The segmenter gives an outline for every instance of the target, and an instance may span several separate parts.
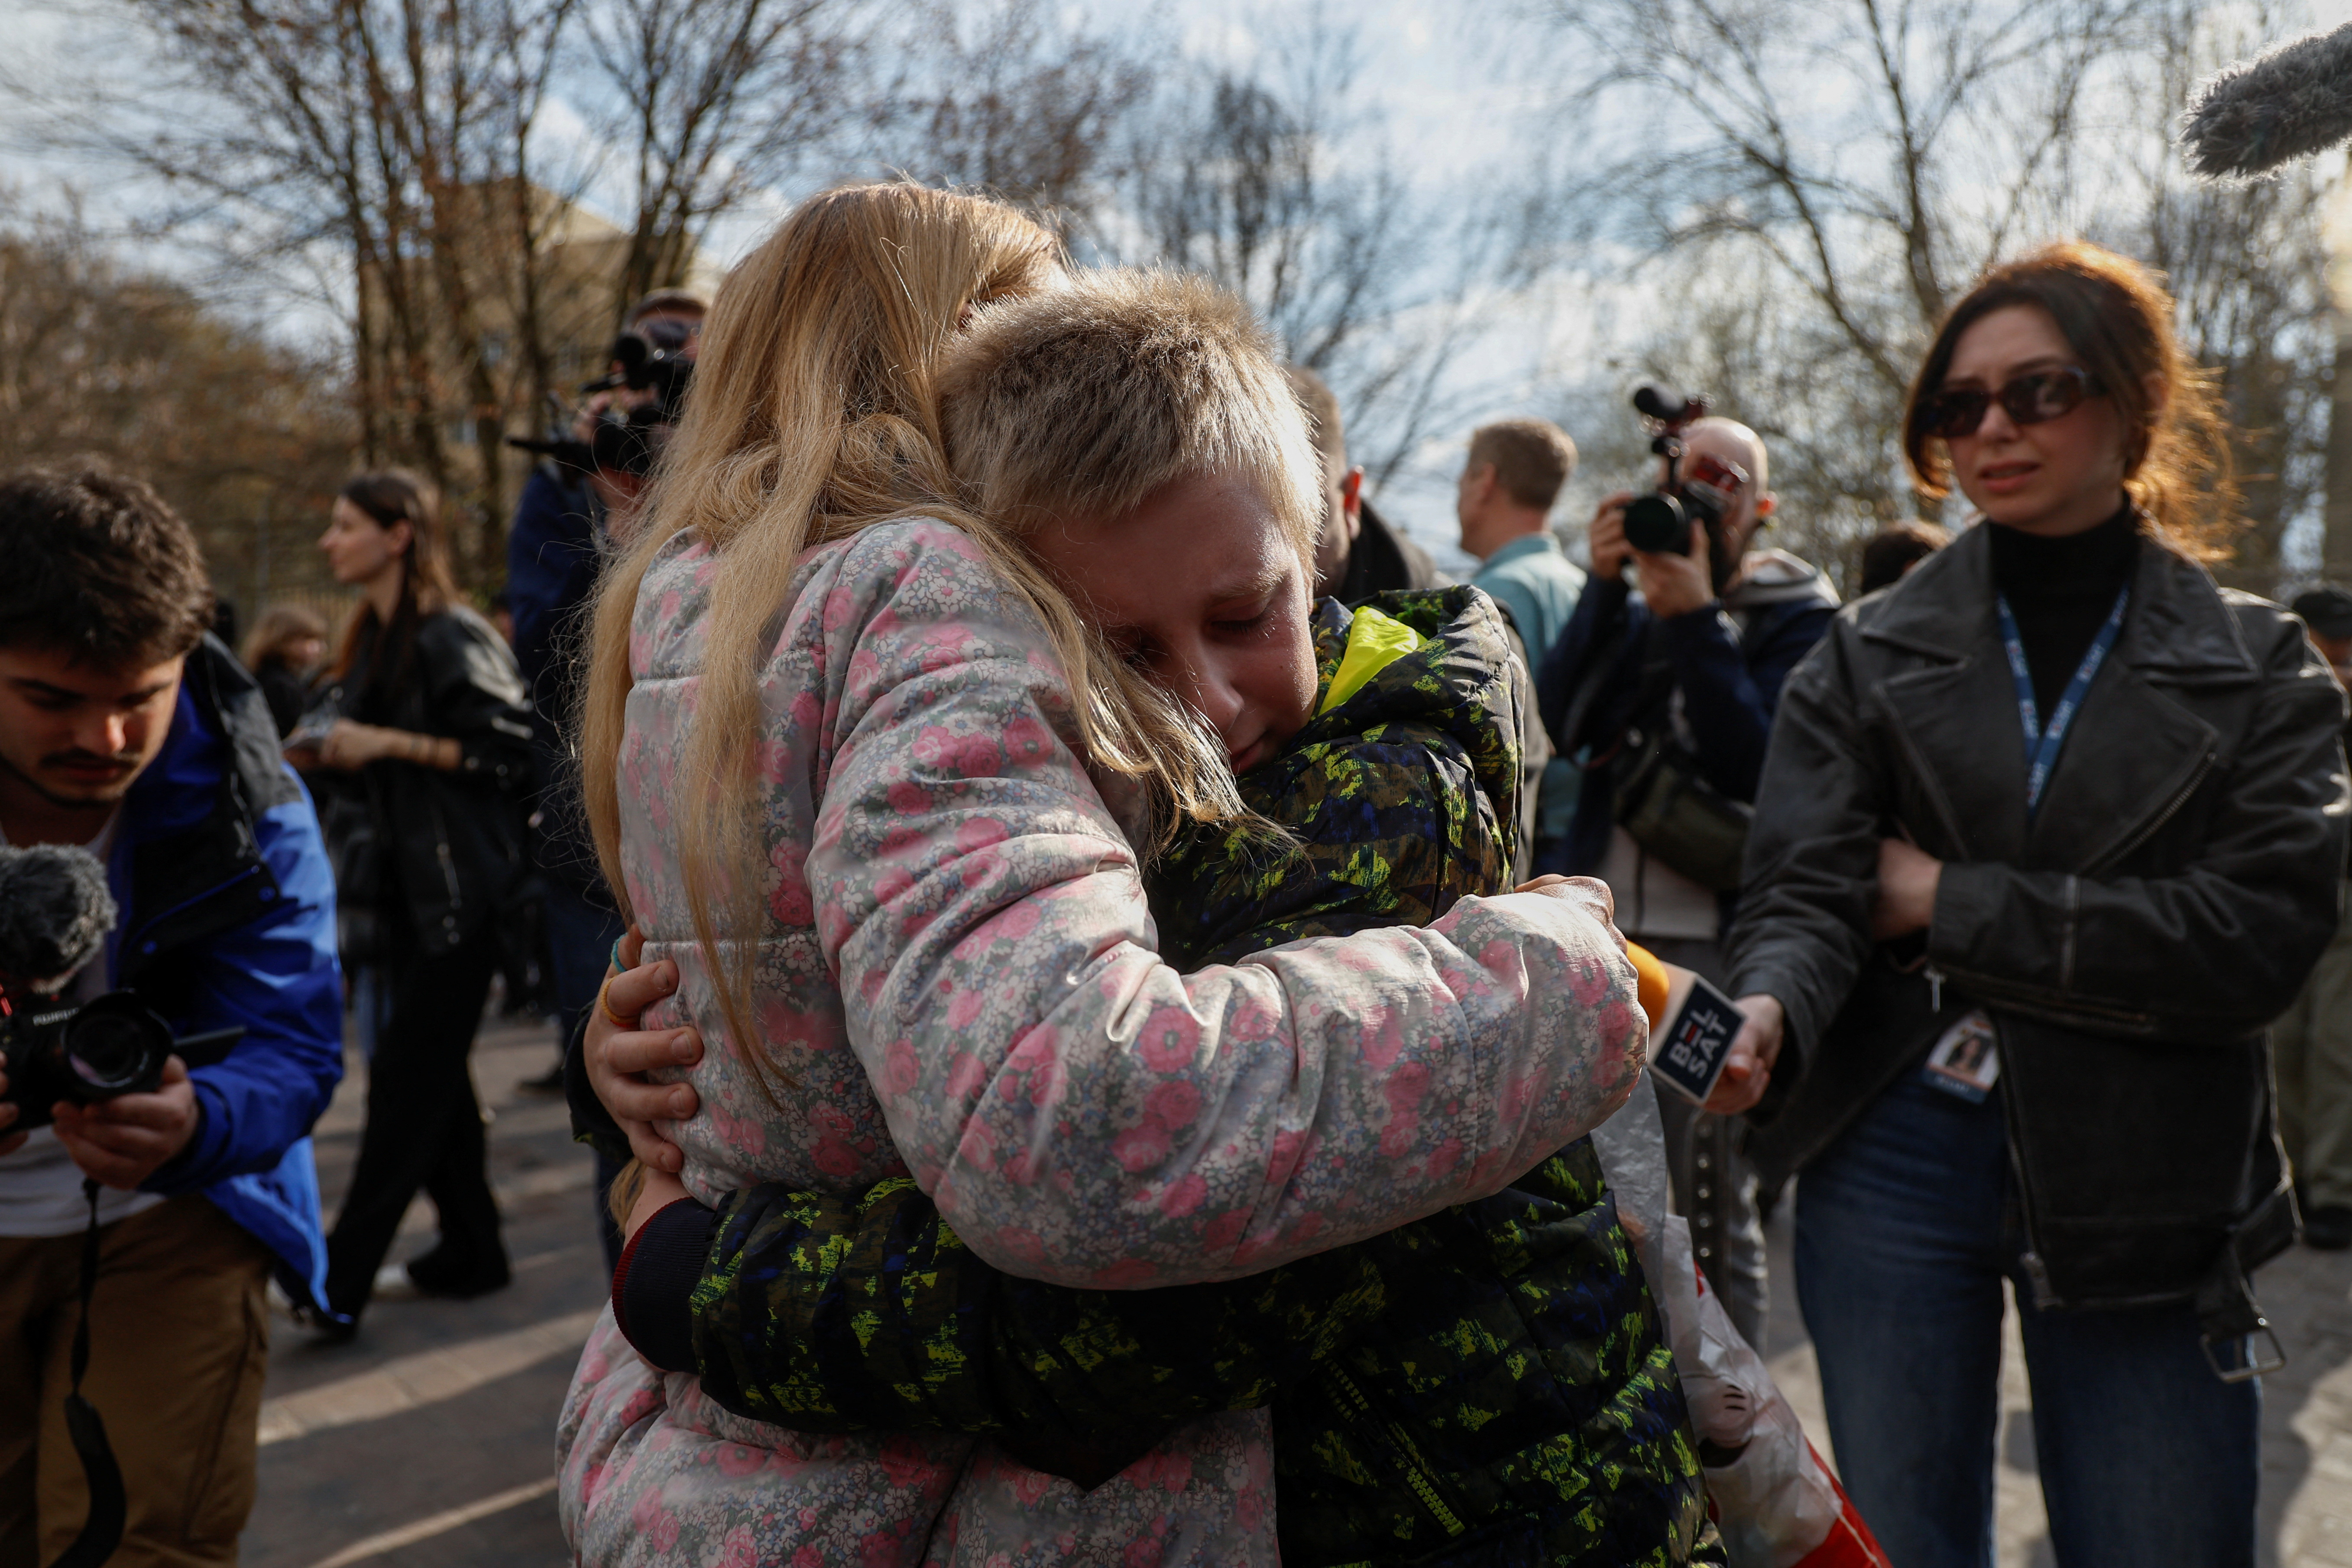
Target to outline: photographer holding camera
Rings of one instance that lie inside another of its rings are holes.
[[[30,469],[0,479],[0,528],[11,558],[0,592],[0,834],[10,847],[85,846],[105,870],[75,957],[97,943],[108,894],[120,917],[79,973],[0,974],[7,1060],[0,1063],[0,1563],[53,1563],[82,1536],[74,1562],[105,1562],[109,1536],[121,1532],[115,1564],[230,1563],[255,1491],[257,1419],[267,1353],[265,1288],[272,1270],[298,1300],[322,1291],[324,1255],[309,1132],[341,1075],[331,874],[309,798],[279,758],[277,731],[261,689],[212,636],[214,600],[194,535],[145,483],[100,471]],[[181,1041],[149,1090],[27,1106],[19,1089],[37,1094],[43,1005],[85,1002],[121,987]],[[114,1455],[89,1429],[82,1397],[106,1420]],[[15,927],[37,923],[21,895],[6,912]],[[94,1228],[95,1274],[84,1279],[86,1235]],[[74,1343],[87,1329],[87,1376]]]
[[[561,1048],[593,1001],[622,926],[615,902],[604,882],[571,780],[571,739],[580,662],[575,654],[608,541],[625,535],[655,457],[672,426],[690,378],[706,308],[698,296],[665,289],[640,299],[628,313],[606,376],[588,387],[569,440],[526,444],[546,455],[527,481],[508,541],[508,582],[515,625],[513,649],[532,697],[533,749],[538,788],[531,848],[541,879],[557,1026],[557,1065],[530,1088],[562,1089]],[[616,1260],[620,1241],[604,1197],[617,1169],[601,1170],[593,1207],[611,1261]]]
[[[1659,490],[1609,496],[1590,525],[1591,579],[1565,631],[1540,663],[1538,701],[1559,755],[1585,754],[1586,776],[1567,838],[1549,845],[1537,871],[1600,876],[1612,887],[1622,930],[1668,961],[1724,983],[1720,934],[1737,888],[1747,826],[1780,690],[1789,673],[1827,630],[1839,600],[1819,570],[1780,551],[1750,551],[1750,542],[1774,509],[1764,444],[1746,425],[1704,415],[1706,403],[1643,388],[1635,405],[1650,420],[1663,463]],[[1661,1091],[1678,1211],[1690,1217],[1696,1258],[1744,1336],[1760,1346],[1767,1303],[1763,1246],[1753,1178],[1735,1152],[1726,1121]]]

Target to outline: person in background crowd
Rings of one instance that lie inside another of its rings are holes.
[[[1711,528],[1693,520],[1687,553],[1634,551],[1622,526],[1629,491],[1606,498],[1590,527],[1591,580],[1565,632],[1542,661],[1538,695],[1555,745],[1564,756],[1591,749],[1570,834],[1538,858],[1537,871],[1600,875],[1616,894],[1621,929],[1667,962],[1688,967],[1720,985],[1727,978],[1718,938],[1738,882],[1747,821],[1783,681],[1827,629],[1839,602],[1823,574],[1789,553],[1749,547],[1775,507],[1765,445],[1746,425],[1716,416],[1696,421],[1685,435],[1687,457],[1711,456],[1747,475],[1729,508]],[[1696,1256],[1743,1337],[1762,1346],[1768,1301],[1764,1245],[1754,1176],[1738,1152],[1727,1121],[1659,1089],[1676,1207],[1690,1218]],[[1629,565],[1639,571],[1639,597],[1625,579]]]
[[[516,633],[510,594],[503,589],[490,595],[487,609],[487,618],[500,638],[512,647]]]
[[[1538,419],[1515,419],[1485,426],[1474,433],[1456,489],[1461,548],[1483,563],[1470,583],[1496,598],[1511,622],[1533,673],[1534,664],[1564,633],[1583,589],[1586,574],[1568,560],[1549,522],[1550,510],[1577,462],[1575,444],[1558,426]],[[1544,845],[1566,838],[1573,816],[1582,773],[1570,757],[1553,752],[1538,720],[1530,729],[1544,753],[1533,760],[1522,803],[1524,867],[1541,856]]]
[[[2322,955],[2298,999],[2273,1027],[2280,1132],[2299,1193],[2305,1245],[2328,1251],[2352,1248],[2352,922],[2345,922]],[[2352,591],[2326,584],[2297,595],[2290,607],[2305,623],[2311,639],[2341,684],[2352,684]]]
[[[1365,470],[1349,463],[1341,412],[1336,396],[1318,373],[1295,363],[1285,370],[1304,411],[1324,468],[1324,511],[1317,545],[1314,596],[1331,596],[1352,607],[1384,591],[1444,587],[1452,580],[1438,569],[1427,552],[1381,517],[1360,492]]]
[[[520,497],[508,542],[508,595],[512,616],[514,657],[530,689],[537,792],[531,852],[544,886],[544,921],[559,1060],[547,1075],[526,1085],[551,1092],[562,1090],[561,1049],[593,1001],[622,925],[580,815],[569,734],[577,703],[577,651],[585,615],[614,525],[633,512],[641,488],[631,475],[593,479],[550,459],[536,464]],[[639,300],[625,320],[623,330],[648,333],[690,360],[698,354],[706,304],[683,290],[663,290]],[[602,1196],[616,1172],[601,1170],[594,1212],[609,1255],[617,1256],[619,1240]],[[623,388],[592,398],[574,434],[582,437],[606,404],[633,395]]]
[[[352,1180],[329,1243],[328,1304],[348,1332],[378,1288],[464,1298],[504,1287],[509,1275],[487,1172],[486,1137],[467,1061],[500,951],[491,929],[523,874],[523,798],[530,773],[530,701],[509,650],[484,619],[459,602],[446,563],[436,492],[417,477],[394,469],[359,474],[343,486],[320,544],[337,580],[362,593],[335,659],[326,701],[332,723],[289,752],[300,766],[358,774],[375,849],[369,864],[345,863],[343,897],[370,902],[381,926],[390,994],[388,1016],[371,1061],[366,1121]],[[402,1217],[420,1187],[433,1198],[441,1226],[437,1246],[406,1265],[384,1265]]]
[[[279,604],[266,609],[242,650],[244,662],[260,687],[281,739],[293,731],[310,700],[310,681],[325,655],[326,626],[320,615],[301,605]]]
[[[1797,1170],[1795,1273],[1844,1485],[1903,1568],[1976,1568],[1990,1557],[2005,1291],[2011,1285],[2032,1392],[2033,1438],[2055,1558],[2069,1568],[2252,1568],[2260,1473],[2260,1369],[2276,1364],[2247,1275],[2294,1240],[2294,1201],[2273,1125],[2267,1025],[2290,1005],[2334,931],[2346,847],[2345,698],[2297,622],[2274,605],[2219,589],[2198,560],[2223,555],[2232,499],[2221,405],[2175,335],[2175,305],[2147,268],[2092,245],[2068,241],[1994,268],[1952,308],[1927,351],[1905,415],[1905,450],[1924,491],[1956,484],[1986,519],[1895,586],[1853,606],[1788,683],[1764,773],[1730,962],[1747,1022],[1731,1048],[1729,1100],[1753,1109],[1750,1150],[1768,1174]]]
[[[562,1050],[592,1005],[623,925],[581,813],[573,752],[581,643],[599,571],[607,552],[624,542],[644,489],[641,479],[626,474],[583,476],[550,460],[537,464],[520,500],[508,543],[509,593],[515,620],[514,649],[532,695],[536,791],[531,852],[542,888],[544,942],[556,1028],[557,1059],[544,1075],[523,1086],[550,1093],[563,1089]],[[661,290],[637,300],[623,325],[692,362],[698,355],[706,303],[683,290]],[[598,1152],[590,1209],[609,1265],[618,1259],[622,1239],[604,1197],[621,1168]],[[642,402],[646,395],[622,388],[594,396],[583,410],[573,434],[584,437],[596,416],[614,400]]]
[[[310,801],[278,755],[278,735],[259,689],[222,643],[205,635],[215,607],[196,538],[144,482],[88,468],[20,471],[0,480],[0,529],[10,563],[0,582],[0,839],[16,846],[86,846],[104,862],[118,912],[114,939],[64,989],[77,1004],[116,986],[131,990],[183,1038],[230,1027],[243,1033],[193,1062],[173,1056],[159,1089],[89,1106],[54,1105],[52,1124],[26,1132],[18,1105],[0,1102],[0,1563],[64,1563],[92,1507],[66,1419],[69,1346],[83,1316],[78,1288],[95,1180],[99,1279],[89,1311],[90,1361],[79,1388],[105,1423],[129,1510],[115,1564],[231,1564],[255,1496],[258,1419],[268,1358],[268,1280],[310,1302],[325,1289],[310,1131],[342,1075],[331,875]]]
[[[1910,518],[1885,526],[1864,542],[1860,551],[1858,595],[1866,595],[1893,584],[1951,541],[1950,531],[1941,526]]]
[[[225,595],[215,595],[211,628],[213,636],[226,647],[233,649],[238,646],[240,623],[236,603]]]

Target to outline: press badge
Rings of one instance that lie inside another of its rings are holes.
[[[1922,1073],[1929,1085],[1972,1102],[1983,1102],[1997,1081],[2000,1070],[1996,1035],[1990,1018],[1981,1011],[1970,1011],[1950,1028],[1935,1043]]]

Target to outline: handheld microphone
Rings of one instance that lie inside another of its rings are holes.
[[[2284,164],[2352,139],[2352,23],[2328,32],[2305,35],[2222,69],[2198,88],[2183,120],[2182,142],[2189,172],[2206,178],[2252,180],[2273,173]]]
[[[92,855],[80,847],[42,845],[25,847],[0,845],[0,981],[12,981],[37,994],[54,994],[95,954],[118,919],[118,910],[108,887],[105,870]]]

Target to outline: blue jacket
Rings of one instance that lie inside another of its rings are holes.
[[[508,598],[514,623],[513,648],[539,713],[551,717],[570,713],[571,685],[567,640],[581,634],[572,623],[593,595],[601,563],[595,501],[584,482],[568,483],[545,462],[533,468],[519,500],[508,542]]]
[[[1591,581],[1564,632],[1542,660],[1537,677],[1538,710],[1562,757],[1590,746],[1593,776],[1580,794],[1570,832],[1538,858],[1536,872],[1593,875],[1607,852],[1615,794],[1606,774],[1612,747],[1644,703],[1645,665],[1662,658],[1668,689],[1679,692],[1694,758],[1707,782],[1734,800],[1754,802],[1779,695],[1790,673],[1827,630],[1838,607],[1838,596],[1818,570],[1778,551],[1762,553],[1722,601],[1675,617],[1655,617],[1621,579]],[[1569,711],[1590,685],[1580,715]]]
[[[109,861],[110,885],[122,914],[107,949],[110,984],[134,990],[183,1036],[237,1026],[246,1033],[219,1054],[188,1063],[202,1120],[189,1147],[142,1185],[164,1195],[199,1192],[273,1250],[290,1294],[323,1301],[325,1252],[310,1131],[341,1078],[341,995],[336,952],[333,877],[309,794],[282,759],[276,728],[258,685],[218,641],[209,637],[190,656],[165,747],[128,792]]]
[[[508,596],[514,621],[513,652],[530,691],[539,812],[531,850],[538,868],[573,894],[609,906],[597,865],[595,849],[575,794],[565,783],[570,753],[560,727],[569,723],[575,707],[578,674],[584,662],[575,646],[586,637],[588,614],[602,563],[601,508],[586,481],[566,479],[550,463],[541,463],[527,480],[513,519],[508,547]]]

